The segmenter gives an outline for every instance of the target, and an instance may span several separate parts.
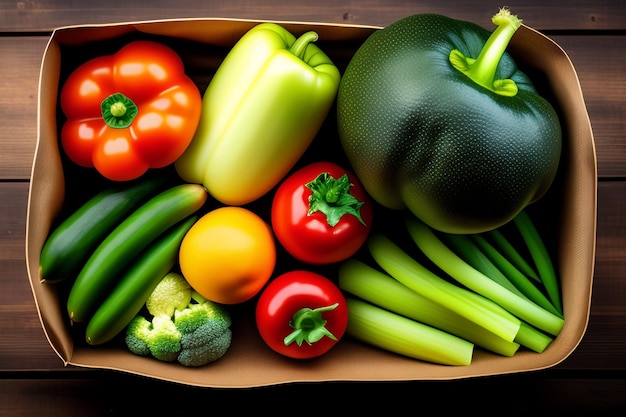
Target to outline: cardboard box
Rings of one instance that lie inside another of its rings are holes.
[[[597,168],[593,136],[576,72],[566,54],[557,44],[531,28],[522,26],[515,35],[509,49],[524,71],[532,77],[539,88],[554,104],[562,119],[565,140],[559,175],[549,193],[538,205],[543,230],[552,246],[558,249],[557,267],[561,277],[565,314],[565,326],[551,345],[541,355],[522,349],[513,358],[501,357],[476,348],[472,365],[455,367],[430,364],[383,351],[346,338],[327,355],[311,361],[296,361],[279,356],[265,346],[256,332],[252,314],[239,314],[233,326],[233,343],[226,355],[215,363],[196,369],[135,356],[120,346],[88,347],[70,327],[65,310],[63,285],[42,285],[38,279],[39,252],[54,221],[71,195],[75,181],[59,150],[57,134],[62,120],[57,105],[59,88],[69,71],[79,63],[95,55],[115,52],[129,38],[158,38],[175,47],[185,61],[186,68],[203,91],[215,70],[231,46],[250,28],[259,22],[244,20],[188,19],[60,28],[53,32],[43,58],[39,91],[39,114],[38,137],[29,193],[26,247],[27,265],[31,286],[43,328],[51,346],[65,364],[80,367],[110,369],[196,386],[225,387],[248,387],[307,381],[385,381],[454,379],[532,371],[554,366],[569,356],[583,338],[589,315],[595,254]],[[342,70],[358,47],[372,32],[381,28],[278,21],[297,35],[312,28],[320,34],[319,44]]]

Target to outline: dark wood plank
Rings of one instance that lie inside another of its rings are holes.
[[[617,369],[626,370],[626,290],[626,210],[626,181],[599,182],[598,199],[598,217],[596,262],[593,287],[591,314],[587,331],[579,347],[561,367],[571,369]]]
[[[21,37],[0,37],[0,72],[3,76],[2,93],[0,97],[0,113],[2,117],[0,124],[0,179],[29,179],[36,142],[37,128],[37,108],[39,72],[43,55],[48,38],[43,36],[39,37]]]
[[[11,183],[1,182],[0,187],[0,231],[0,266],[3,288],[0,292],[0,327],[2,334],[0,341],[0,370],[28,369],[60,369],[64,365],[51,348],[43,332],[36,309],[26,270],[25,253],[25,232],[28,183]]]
[[[106,23],[127,21],[189,17],[233,17],[253,19],[288,20],[377,25],[383,26],[409,14],[420,13],[438,13],[461,19],[470,20],[491,28],[490,18],[504,3],[494,0],[475,0],[460,2],[422,1],[418,2],[404,1],[371,1],[321,0],[313,2],[300,2],[296,4],[291,0],[260,1],[252,0],[240,0],[225,2],[199,2],[192,0],[169,1],[155,0],[148,3],[136,2],[110,1],[105,4],[98,2],[77,2],[69,0],[43,1],[24,0],[20,1],[1,0],[0,5],[0,27],[6,32],[33,31],[46,31],[61,26],[90,23]],[[506,4],[528,24],[539,29],[560,30],[566,29],[583,30],[620,30],[626,28],[626,9],[620,0],[580,0],[574,1],[554,0],[538,1],[529,1]]]
[[[623,138],[626,130],[626,71],[626,53],[624,53],[624,36],[610,35],[586,36],[581,35],[565,36],[556,35],[551,38],[558,43],[569,56],[577,72],[588,111],[596,143],[596,150],[598,158],[598,172],[600,177],[623,177],[626,173],[626,143]]]

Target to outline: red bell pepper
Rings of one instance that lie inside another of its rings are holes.
[[[168,46],[153,41],[136,41],[128,44],[113,55],[97,57],[84,63],[72,72],[62,87],[60,99],[61,107],[67,119],[61,131],[62,146],[69,158],[82,167],[94,167],[106,178],[117,181],[131,180],[143,175],[149,168],[160,168],[171,164],[182,154],[189,144],[199,123],[201,108],[201,95],[196,85],[186,74],[180,56]]]

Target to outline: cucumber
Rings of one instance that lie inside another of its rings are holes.
[[[140,311],[153,290],[161,280],[174,266],[177,262],[180,245],[186,233],[197,220],[198,216],[193,215],[173,226],[146,249],[131,265],[124,273],[120,281],[96,311],[87,324],[85,339],[91,345],[98,345],[108,342],[121,332]]]
[[[71,322],[86,322],[118,281],[120,273],[149,245],[165,231],[178,222],[199,210],[208,198],[208,193],[202,185],[185,183],[171,187],[153,197],[132,213],[123,221],[98,245],[81,270],[71,288],[67,302],[67,310]]]
[[[164,187],[169,181],[166,176],[155,176],[122,186],[112,186],[99,192],[84,203],[60,223],[47,238],[40,254],[39,278],[41,282],[50,283],[58,283],[70,277],[75,277],[91,253],[110,231],[116,226],[133,210]]]

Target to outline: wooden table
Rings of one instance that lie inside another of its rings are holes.
[[[580,79],[596,141],[599,172],[597,250],[591,314],[586,334],[577,349],[564,361],[551,369],[522,374],[454,381],[387,383],[339,383],[301,384],[238,390],[192,388],[114,372],[65,367],[49,346],[40,325],[27,276],[24,249],[26,208],[31,166],[36,142],[38,79],[42,55],[52,29],[67,25],[187,17],[229,17],[384,25],[413,13],[433,12],[482,23],[504,4],[489,0],[448,1],[367,1],[319,0],[300,4],[292,0],[231,0],[227,2],[179,0],[80,2],[65,0],[0,0],[0,72],[3,78],[0,102],[0,266],[2,277],[0,297],[0,415],[106,415],[145,411],[181,415],[212,412],[219,403],[237,410],[244,403],[260,408],[285,410],[296,402],[318,408],[320,414],[332,412],[335,403],[349,410],[368,410],[371,403],[406,405],[451,410],[495,411],[504,413],[538,411],[616,411],[626,407],[626,142],[626,4],[617,0],[530,0],[506,4],[527,23],[556,40],[571,57]]]

